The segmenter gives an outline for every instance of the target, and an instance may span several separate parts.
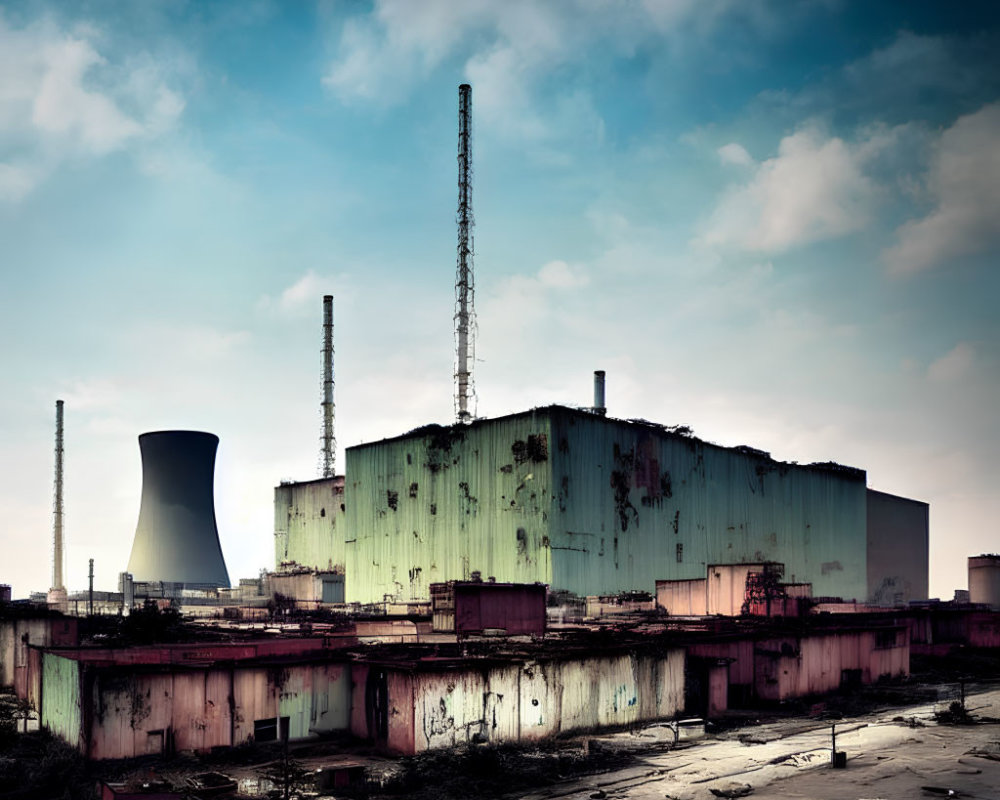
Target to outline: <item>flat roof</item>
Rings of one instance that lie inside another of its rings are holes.
[[[839,474],[849,479],[866,480],[866,474],[863,469],[831,462],[815,462],[806,464],[780,461],[772,457],[770,453],[746,445],[724,446],[696,437],[686,425],[669,426],[642,419],[621,419],[596,414],[591,411],[554,404],[492,418],[477,418],[468,423],[456,423],[448,425],[432,424],[421,426],[399,435],[348,447],[347,452],[356,451],[385,444],[431,436],[444,436],[454,440],[464,438],[465,431],[506,421],[528,417],[572,416],[611,425],[623,426],[635,430],[646,430],[659,436],[701,445],[757,459],[779,467],[804,469]]]

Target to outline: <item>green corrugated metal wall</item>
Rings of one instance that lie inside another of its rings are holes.
[[[340,506],[344,501],[343,493],[335,491],[335,479],[321,480],[281,485],[275,488],[275,569],[279,568],[282,562],[294,562],[302,566],[326,570],[344,566],[344,513]]]
[[[67,742],[74,747],[79,747],[82,740],[79,662],[44,651],[42,655],[42,703],[40,724]]]
[[[611,594],[629,590],[655,591],[655,580],[705,577],[707,564],[776,561],[786,564],[785,579],[813,583],[815,595],[866,597],[865,479],[861,471],[812,468],[778,463],[761,454],[722,448],[647,425],[614,421],[558,406],[459,428],[432,428],[400,438],[348,449],[346,468],[346,595],[348,602],[428,599],[430,582],[468,578],[477,570],[484,580],[541,582],[582,595]]]
[[[477,570],[484,580],[549,583],[551,573],[546,526],[552,505],[551,457],[548,414],[540,412],[457,428],[432,428],[427,433],[348,449],[346,460],[346,529],[349,533],[346,566],[346,595],[348,602],[378,602],[388,594],[397,600],[428,599],[430,582],[467,578]]]
[[[864,473],[781,464],[764,456],[720,447],[648,427],[557,409],[553,411],[554,464],[557,502],[549,521],[554,586],[581,594],[611,594],[630,589],[655,592],[655,580],[705,578],[707,564],[750,563],[771,560],[783,562],[787,580],[813,582],[814,594],[864,598],[866,594],[866,493]]]

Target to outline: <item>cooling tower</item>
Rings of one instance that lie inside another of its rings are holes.
[[[139,438],[143,472],[140,512],[128,568],[135,582],[162,582],[183,583],[186,588],[230,587],[230,583],[219,540],[214,509],[214,467],[219,438],[211,433],[189,431],[160,431],[141,434]]]

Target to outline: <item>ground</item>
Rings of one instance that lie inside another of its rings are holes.
[[[630,800],[690,800],[713,797],[712,789],[723,791],[749,786],[756,800],[876,800],[889,800],[944,796],[1000,800],[1000,689],[971,693],[966,704],[974,716],[993,717],[997,722],[969,725],[945,725],[937,723],[934,713],[947,709],[947,702],[884,711],[837,722],[837,749],[847,753],[846,769],[830,768],[831,722],[791,719],[731,732],[721,737],[683,742],[678,749],[638,756],[630,767],[518,796],[524,800],[603,798],[626,798]],[[615,737],[620,744],[631,738],[650,737],[650,730]],[[921,787],[932,787],[944,793],[928,792]]]

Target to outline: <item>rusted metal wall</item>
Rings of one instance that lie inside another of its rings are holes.
[[[912,600],[923,600],[928,598],[929,548],[929,506],[925,503],[869,489],[867,493],[867,577],[868,587],[867,600],[873,604],[885,606],[902,605]]]
[[[391,748],[399,752],[420,752],[476,740],[495,742],[535,742],[572,731],[611,728],[638,722],[670,717],[683,707],[684,687],[684,651],[676,649],[664,655],[624,654],[588,658],[463,668],[441,672],[418,671],[412,674],[413,751]],[[399,704],[393,698],[392,707],[405,704],[407,694]]]
[[[275,488],[274,503],[275,525],[275,568],[280,569],[282,564],[293,562],[299,565],[322,570],[343,569],[345,560],[344,503],[344,476],[305,482],[283,484]]]
[[[669,614],[676,616],[698,616],[707,614],[707,581],[703,579],[685,579],[687,580],[656,581],[656,600],[657,606],[665,610]]]
[[[723,448],[647,425],[627,423],[557,408],[552,410],[553,482],[557,493],[549,517],[549,538],[553,562],[552,587],[582,594],[605,594],[632,589],[652,591],[657,580],[702,578],[708,565],[778,561],[786,565],[786,580],[812,582],[817,595],[866,596],[865,482],[863,471],[837,467],[809,467],[779,463],[756,451]]]
[[[541,412],[447,428],[435,426],[400,438],[349,448],[346,455],[347,495],[346,600],[352,602],[406,601],[430,598],[429,583],[470,579],[476,571],[485,580],[520,583],[549,583],[548,519],[553,505],[548,415]]]

